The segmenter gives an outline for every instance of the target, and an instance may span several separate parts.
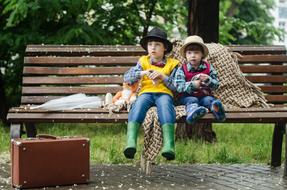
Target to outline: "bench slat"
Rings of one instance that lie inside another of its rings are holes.
[[[122,56],[139,55],[143,55],[145,52],[145,50],[139,46],[129,45],[118,46],[108,45],[87,45],[83,46],[79,45],[67,45],[63,46],[53,45],[44,45],[46,46],[38,45],[28,45],[25,52],[27,56],[51,55],[55,55],[76,56],[88,55],[92,56],[94,55],[101,56],[116,56],[114,55]]]
[[[43,94],[41,95],[50,94],[67,94],[65,95],[72,94],[80,93],[91,94],[105,94],[110,92],[111,93],[115,93],[123,89],[122,88],[121,86],[107,87],[94,87],[96,86],[90,87],[72,87],[74,86],[68,87],[29,87],[25,86],[23,87],[22,88],[22,94]]]
[[[264,76],[246,76],[247,79],[254,83],[286,83],[287,81],[287,76],[271,76],[269,75],[268,77]]]
[[[23,77],[23,85],[29,85],[33,84],[38,85],[44,84],[42,85],[49,84],[122,84],[123,82],[123,77],[118,76],[100,77],[55,77],[38,77],[34,76],[36,77]]]
[[[247,45],[230,45],[227,47],[229,47],[231,51],[238,52],[242,54],[248,55],[249,54],[253,55],[254,54],[286,54],[286,47],[283,45],[253,45],[255,46]]]
[[[62,54],[68,56],[77,55],[82,54],[80,55],[86,54],[86,55],[106,53],[107,55],[122,54],[120,55],[127,53],[132,52],[130,53],[141,55],[145,53],[144,49],[139,46],[129,45],[116,45],[118,46],[110,45],[66,45],[62,46],[56,45],[28,45],[26,49],[26,55],[32,56],[37,55],[56,55],[54,54],[60,55]],[[229,45],[230,50],[233,51],[238,52],[242,54],[286,54],[286,49],[284,45],[256,45],[252,46],[248,45]]]
[[[286,93],[287,91],[287,86],[273,85],[271,86],[259,86],[263,92],[270,93],[274,93],[272,92],[277,93]]]
[[[53,67],[54,68],[48,67],[24,67],[23,73],[25,74],[52,75],[82,75],[101,74],[122,74],[128,70],[130,68],[128,67],[107,67],[89,68],[91,67],[83,68],[78,67],[76,68],[71,68]]]
[[[58,57],[46,56],[42,56],[40,57],[25,57],[24,59],[24,63],[27,64],[37,64],[44,65],[48,64],[57,65],[112,65],[110,66],[119,65],[131,65],[129,66],[135,65],[139,58],[139,56],[121,56],[99,57],[92,56],[85,57],[87,56],[77,57]],[[244,56],[238,60],[240,64],[245,63],[266,63],[270,62],[275,63],[280,63],[287,62],[287,57],[284,55],[246,55]]]
[[[25,74],[42,74],[49,75],[47,74],[70,75],[79,75],[100,74],[122,74],[127,71],[130,67],[101,67],[93,68],[89,67],[85,68],[76,67],[74,68],[52,67],[35,67],[25,66],[23,72]],[[240,65],[240,69],[245,73],[283,73],[287,72],[287,66],[263,65],[252,66],[250,65]]]
[[[19,108],[17,107],[11,108],[10,112],[13,113],[46,113],[48,114],[53,113],[57,114],[66,113],[78,113],[82,114],[89,113],[109,113],[109,111],[108,109],[100,108],[96,108],[86,109],[88,108],[82,109],[65,110],[57,111],[52,111],[41,109],[30,109],[30,106],[23,107]],[[123,110],[119,113],[129,113],[125,110]],[[280,111],[283,111],[283,109],[282,109],[275,109]],[[112,114],[116,114],[118,113],[114,113]]]
[[[60,113],[84,113],[82,114],[89,113],[109,113],[109,110],[104,108],[92,108],[86,109],[88,108],[82,109],[65,110],[57,111],[52,111],[41,109],[30,109],[30,106],[21,106],[20,108],[18,107],[14,107],[10,109],[10,113]],[[271,107],[269,108],[246,108],[226,109],[226,112],[230,113],[249,112],[285,112],[287,111],[287,107]],[[125,110],[123,110],[119,113],[127,113],[127,111]],[[113,113],[116,114],[118,113]]]
[[[48,123],[59,122],[70,123],[75,122],[82,123],[91,122],[95,123],[99,122],[101,123],[116,122],[126,122],[128,114],[127,113],[113,114],[108,114],[101,113],[103,114],[85,113],[9,113],[7,117],[9,123],[11,117],[14,123],[26,121],[35,122],[43,122]],[[249,123],[258,122],[262,123],[277,122],[287,122],[287,117],[286,112],[242,112],[238,113],[226,113],[226,122],[230,122],[235,123],[239,122],[242,123]],[[207,113],[203,118],[198,121],[200,122],[215,122],[214,117],[211,113]],[[183,117],[180,121],[184,121]]]
[[[287,66],[277,65],[246,65],[239,65],[240,68],[243,73],[286,73],[287,71]]]
[[[27,96],[23,95],[21,98],[21,103],[24,104],[41,104],[53,99],[61,98],[66,96],[66,94],[63,96],[51,96],[47,95],[39,96]],[[287,95],[266,95],[266,99],[267,99],[269,103],[283,103],[287,102]]]
[[[71,123],[75,122],[80,123],[85,123],[89,122],[96,123],[103,123],[120,122],[122,123],[127,121],[128,114],[127,113],[115,114],[104,113],[100,114],[88,113],[40,113],[20,113],[22,114],[15,113],[11,113],[7,116],[8,122],[10,117],[13,118],[14,123],[15,122],[20,121],[26,121],[45,123],[62,122],[67,123]]]
[[[245,62],[248,63],[266,63],[270,62],[275,63],[282,63],[287,62],[287,58],[286,55],[245,55],[240,59],[238,60],[240,64],[241,63]]]
[[[283,103],[287,102],[287,95],[266,95],[266,99],[269,101],[267,102],[278,103],[276,104]]]
[[[31,65],[35,64],[40,65],[71,65],[69,66],[78,65],[107,65],[111,66],[120,65],[131,66],[135,65],[138,60],[139,56],[119,57],[50,57],[52,56],[47,57],[43,56],[44,57],[26,57],[25,56],[24,61],[26,65],[32,64]],[[262,55],[256,56],[258,55],[253,55],[248,57],[246,56],[239,60],[239,64],[248,63],[267,63],[272,62],[273,64],[276,63],[280,63],[287,62],[287,57],[283,55]]]
[[[25,65],[29,64],[34,65],[32,64],[43,65],[65,65],[69,66],[78,65],[107,65],[112,66],[125,65],[132,66],[136,64],[139,58],[139,56],[123,56],[121,57],[117,56],[111,57],[83,57],[58,57],[46,56],[42,56],[40,57],[25,57],[24,60]]]
[[[47,101],[59,98],[65,97],[67,95],[63,96],[48,96],[50,95],[42,96],[30,96],[22,95],[21,100],[21,104],[41,104],[47,102]]]
[[[21,98],[21,103],[24,104],[41,104],[53,99],[61,98],[66,96],[67,95],[61,96],[47,96],[49,95],[41,96],[27,96],[23,95]],[[278,104],[287,102],[287,95],[267,95],[265,96],[269,103],[276,103]]]
[[[118,91],[122,89],[122,87],[120,86],[110,87],[112,86],[106,87],[97,87],[99,86],[83,87],[72,86],[66,87],[68,86],[54,87],[55,86],[49,87],[38,87],[24,86],[22,89],[22,94],[65,94],[78,93],[97,94],[108,93],[108,92],[112,93],[116,93]],[[272,86],[260,86],[260,87],[263,92],[270,93],[283,93],[287,92],[287,86],[274,85]]]

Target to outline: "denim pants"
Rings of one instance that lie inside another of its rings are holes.
[[[144,120],[147,112],[152,106],[156,106],[160,124],[162,125],[168,123],[172,124],[175,123],[176,114],[175,111],[173,103],[173,98],[169,94],[159,93],[144,93],[139,96],[133,104],[130,111],[128,115],[128,121],[131,122],[135,122],[142,123]]]
[[[208,109],[212,108],[211,107],[212,102],[215,100],[216,100],[216,98],[212,96],[206,96],[198,97],[187,95],[185,95],[179,98],[179,103],[180,105],[184,105],[186,106],[190,104],[197,104],[199,106],[203,106],[207,108]]]

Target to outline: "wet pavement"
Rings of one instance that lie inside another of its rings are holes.
[[[265,190],[269,189],[276,190],[287,189],[287,178],[283,178],[283,167],[273,168],[266,165],[249,165],[241,164],[227,165],[205,164],[200,164],[177,165],[173,164],[155,165],[153,166],[151,175],[147,175],[139,169],[139,166],[127,165],[106,165],[92,164],[90,180],[89,184],[40,188],[39,189],[59,190],[90,189],[101,189],[105,190],[110,189],[141,190],[169,190],[173,189],[184,190],[188,189],[199,190],[211,190],[244,189],[252,189]],[[9,157],[0,156],[0,190],[13,189],[10,184],[10,162]]]

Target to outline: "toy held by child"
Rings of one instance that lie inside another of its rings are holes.
[[[175,85],[179,93],[181,93],[179,96],[179,103],[186,106],[186,112],[187,114],[186,119],[187,123],[192,124],[196,121],[202,117],[210,110],[214,115],[216,120],[223,121],[225,120],[225,113],[224,108],[220,100],[212,96],[212,91],[217,89],[219,86],[219,81],[215,70],[212,65],[208,63],[205,59],[209,53],[207,47],[204,43],[201,37],[194,35],[195,36],[190,36],[185,39],[184,43],[179,52],[180,52],[181,56],[185,57],[187,61],[181,65],[183,66],[177,70],[175,78]]]

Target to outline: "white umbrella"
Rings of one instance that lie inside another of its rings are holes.
[[[65,97],[60,98],[52,100],[49,101],[43,104],[36,106],[31,106],[30,109],[37,109],[56,110],[69,110],[79,108],[98,108],[102,106],[103,105],[103,101],[100,97],[94,96],[86,96],[85,94],[79,93],[80,94],[76,94]]]

